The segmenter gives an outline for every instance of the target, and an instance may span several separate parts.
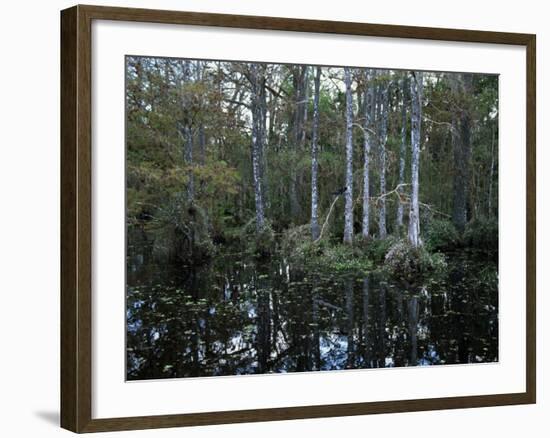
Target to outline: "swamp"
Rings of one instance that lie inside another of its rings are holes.
[[[126,56],[126,378],[133,380],[498,362],[498,75],[418,71]]]

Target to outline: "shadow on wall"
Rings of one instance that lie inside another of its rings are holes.
[[[59,426],[60,422],[60,416],[58,411],[37,411],[36,413],[35,411],[35,416],[47,423],[48,423],[55,426]]]

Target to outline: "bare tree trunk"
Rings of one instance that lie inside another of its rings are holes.
[[[313,107],[313,118],[312,141],[312,151],[311,184],[312,188],[311,197],[311,226],[312,240],[316,240],[319,236],[318,211],[319,196],[318,193],[318,138],[319,116],[319,99],[320,87],[321,67],[317,67],[315,79],[315,87]]]
[[[296,152],[300,151],[304,146],[305,134],[304,117],[307,113],[307,107],[306,96],[308,69],[308,66],[298,66],[293,69],[293,81],[295,93],[294,111],[292,135],[294,142],[294,147]],[[291,170],[291,183],[290,192],[291,214],[293,219],[297,218],[301,212],[301,206],[298,197],[298,185],[299,177],[298,170],[293,162]]]
[[[260,172],[262,188],[262,194],[264,207],[269,206],[268,189],[268,179],[267,172],[268,168],[267,163],[267,150],[266,150],[268,142],[267,127],[267,107],[266,84],[266,77],[265,72],[266,67],[265,65],[261,67],[262,69],[262,73],[259,79],[259,111],[261,116],[260,119],[260,132],[261,136],[260,141]]]
[[[198,127],[198,132],[199,154],[200,152],[199,160],[200,164],[204,166],[206,157],[206,141],[204,125],[201,120]],[[203,82],[203,72],[204,74],[203,65],[203,61],[196,61],[196,82]]]
[[[363,132],[364,136],[363,149],[364,156],[363,165],[363,196],[362,237],[366,239],[369,237],[370,205],[370,178],[369,174],[370,152],[371,147],[370,142],[371,116],[370,109],[373,105],[373,87],[368,85],[368,73],[365,68],[364,78],[365,84],[364,101],[363,99],[364,115]]]
[[[344,69],[346,92],[346,173],[345,196],[345,211],[344,242],[350,245],[353,241],[353,150],[352,135],[353,113],[353,106],[351,84],[351,74],[350,69],[346,67]]]
[[[190,107],[187,95],[187,90],[182,90],[182,91],[183,121],[180,126],[180,132],[184,140],[183,155],[184,162],[188,167],[187,200],[191,204],[194,200],[194,184],[193,161],[193,135],[191,123]],[[182,71],[182,76],[181,87],[183,88],[191,80],[190,61],[184,61],[181,65]]]
[[[252,154],[253,176],[256,216],[256,228],[257,232],[261,232],[265,225],[264,206],[262,189],[261,166],[261,155],[263,136],[262,130],[264,125],[262,120],[263,116],[263,112],[261,106],[259,70],[259,65],[254,63],[250,65],[250,73],[252,89]]]
[[[193,160],[193,140],[192,129],[189,125],[184,127],[185,142],[184,155],[184,160],[188,167],[189,166],[188,174],[187,195],[187,199],[191,204],[194,200],[194,195],[195,191],[194,186]]]
[[[401,97],[402,101],[401,116],[401,143],[400,148],[399,169],[398,192],[400,196],[403,192],[403,187],[405,180],[406,151],[407,133],[407,111],[406,98],[407,80],[405,74],[402,79],[401,88]],[[400,230],[403,225],[403,204],[399,201],[397,209],[397,216],[396,221],[397,229]]]
[[[381,115],[380,122],[379,146],[380,160],[380,194],[383,195],[386,193],[386,152],[387,134],[388,112],[388,90],[390,85],[389,82],[387,84],[381,85],[381,102],[380,100],[381,107],[380,111]],[[379,238],[384,240],[387,236],[386,219],[386,197],[382,195],[379,205]]]
[[[409,218],[408,240],[413,247],[421,246],[420,231],[419,202],[419,167],[421,132],[421,114],[423,79],[423,73],[418,71],[412,73],[412,78],[410,82],[411,96],[412,103],[411,126],[412,159],[411,162],[411,200]]]
[[[371,92],[372,96],[369,113],[370,117],[370,127],[372,132],[376,132],[375,125],[377,118],[378,94],[378,87],[375,81],[378,74],[377,70],[371,70],[371,79],[373,82],[371,86],[372,91]],[[377,140],[376,135],[374,140]]]
[[[302,129],[300,143],[301,146],[305,145],[306,135],[306,126],[308,118],[308,112],[309,90],[308,82],[309,74],[309,66],[304,66],[305,72],[304,70],[304,75],[302,83],[302,102],[301,100],[302,106]]]

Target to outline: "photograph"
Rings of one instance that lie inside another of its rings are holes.
[[[72,434],[98,434],[97,438],[248,438],[372,436],[387,437],[445,433],[445,438],[537,438],[549,426],[550,380],[539,377],[550,364],[548,350],[550,300],[543,295],[550,283],[550,202],[543,202],[550,191],[550,156],[540,139],[550,139],[548,116],[550,63],[539,55],[550,53],[550,28],[544,2],[415,2],[299,1],[147,0],[79,3],[33,0],[5,3],[1,31],[5,65],[0,71],[3,116],[0,185],[2,189],[2,322],[3,345],[0,437],[67,438]]]
[[[125,58],[126,158],[126,379],[135,380],[486,363],[499,361],[498,314],[498,194],[499,76],[494,74],[286,64],[135,56]]]

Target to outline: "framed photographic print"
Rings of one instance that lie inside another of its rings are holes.
[[[88,6],[76,6],[61,12],[61,424],[75,433],[536,403],[535,302],[535,35],[524,34]]]

